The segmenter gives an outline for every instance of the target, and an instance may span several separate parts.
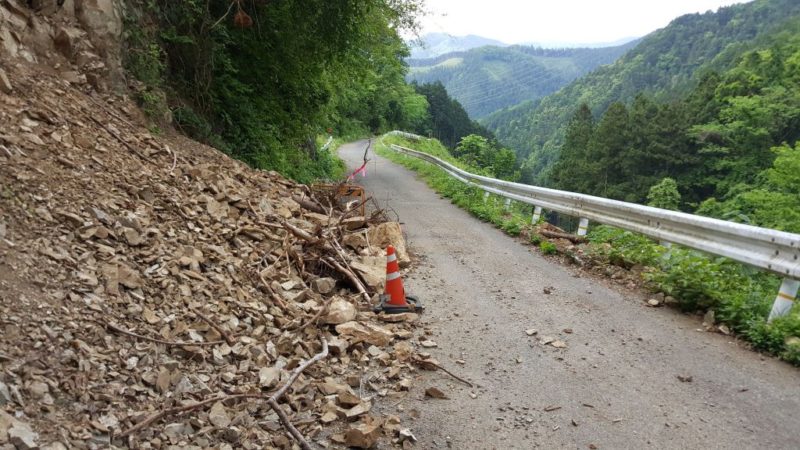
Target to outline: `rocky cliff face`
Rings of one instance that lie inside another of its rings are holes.
[[[7,61],[22,60],[58,71],[68,81],[75,84],[90,84],[99,90],[106,90],[110,86],[122,86],[123,74],[119,49],[122,32],[122,0],[0,0],[0,56]]]

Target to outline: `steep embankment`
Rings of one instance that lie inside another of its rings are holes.
[[[459,101],[473,118],[480,118],[500,109],[528,100],[540,98],[556,91],[573,80],[602,65],[611,63],[635,44],[629,43],[625,45],[603,48],[547,49],[522,46],[501,47],[485,46],[464,52],[452,53],[429,59],[408,59],[410,70],[407,79],[421,83],[442,82],[449,94]]]
[[[370,411],[375,393],[395,396],[407,389],[414,350],[407,323],[379,324],[380,317],[369,311],[373,295],[381,290],[386,264],[382,248],[391,242],[398,246],[401,262],[407,262],[398,225],[338,207],[335,200],[274,173],[254,170],[213,149],[180,136],[156,136],[146,130],[141,112],[126,96],[103,93],[108,77],[59,53],[50,34],[3,27],[3,36],[14,36],[13,56],[0,62],[0,349],[0,448],[160,448],[173,445],[222,448],[293,448],[289,422],[305,437],[328,447],[335,442],[364,446],[397,437],[401,420]],[[59,11],[49,15],[6,1],[2,10],[45,28],[77,30],[75,36],[89,36],[91,29]],[[300,374],[304,362],[317,353],[321,358]],[[290,383],[291,388],[270,404],[268,398]],[[94,43],[69,41],[88,52]]]
[[[481,122],[495,133],[500,141],[516,150],[519,155],[528,159],[526,174],[535,182],[544,182],[542,176],[558,157],[567,122],[582,103],[587,103],[597,117],[614,101],[628,102],[639,92],[646,92],[666,101],[688,91],[696,80],[696,75],[708,69],[727,69],[762,36],[778,30],[788,21],[800,14],[800,3],[792,0],[757,0],[750,3],[721,8],[716,12],[686,15],[674,20],[666,27],[643,38],[637,46],[611,65],[600,68],[568,85],[556,93],[541,100],[498,112]]]

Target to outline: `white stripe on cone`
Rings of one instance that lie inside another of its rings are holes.
[[[387,262],[392,262],[397,260],[397,258],[396,254],[390,254],[392,255],[387,255]]]
[[[395,272],[393,273],[387,274],[386,278],[388,282],[389,281],[390,281],[400,278],[400,274],[399,272]]]

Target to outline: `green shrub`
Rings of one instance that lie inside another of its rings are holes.
[[[532,232],[529,238],[530,243],[537,246],[541,243],[543,239],[540,235]]]
[[[557,249],[556,245],[551,242],[547,241],[541,241],[539,245],[539,249],[541,250],[543,254],[548,255],[553,255],[558,253],[558,249]]]

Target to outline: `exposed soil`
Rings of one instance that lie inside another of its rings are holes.
[[[704,331],[698,318],[667,308],[649,308],[645,305],[646,293],[621,287],[573,267],[567,267],[474,218],[435,193],[408,170],[371,153],[367,177],[358,179],[382,206],[395,211],[401,217],[410,250],[419,261],[406,280],[406,289],[418,295],[427,307],[421,323],[436,347],[426,349],[445,367],[475,384],[473,389],[440,372],[430,372],[415,381],[410,399],[381,407],[419,417],[411,425],[421,448],[774,448],[799,449],[797,412],[800,408],[800,371],[780,361],[751,351],[732,337]],[[343,146],[339,152],[350,168],[360,166],[365,141]],[[442,390],[450,399],[425,398],[424,390],[433,386]]]

